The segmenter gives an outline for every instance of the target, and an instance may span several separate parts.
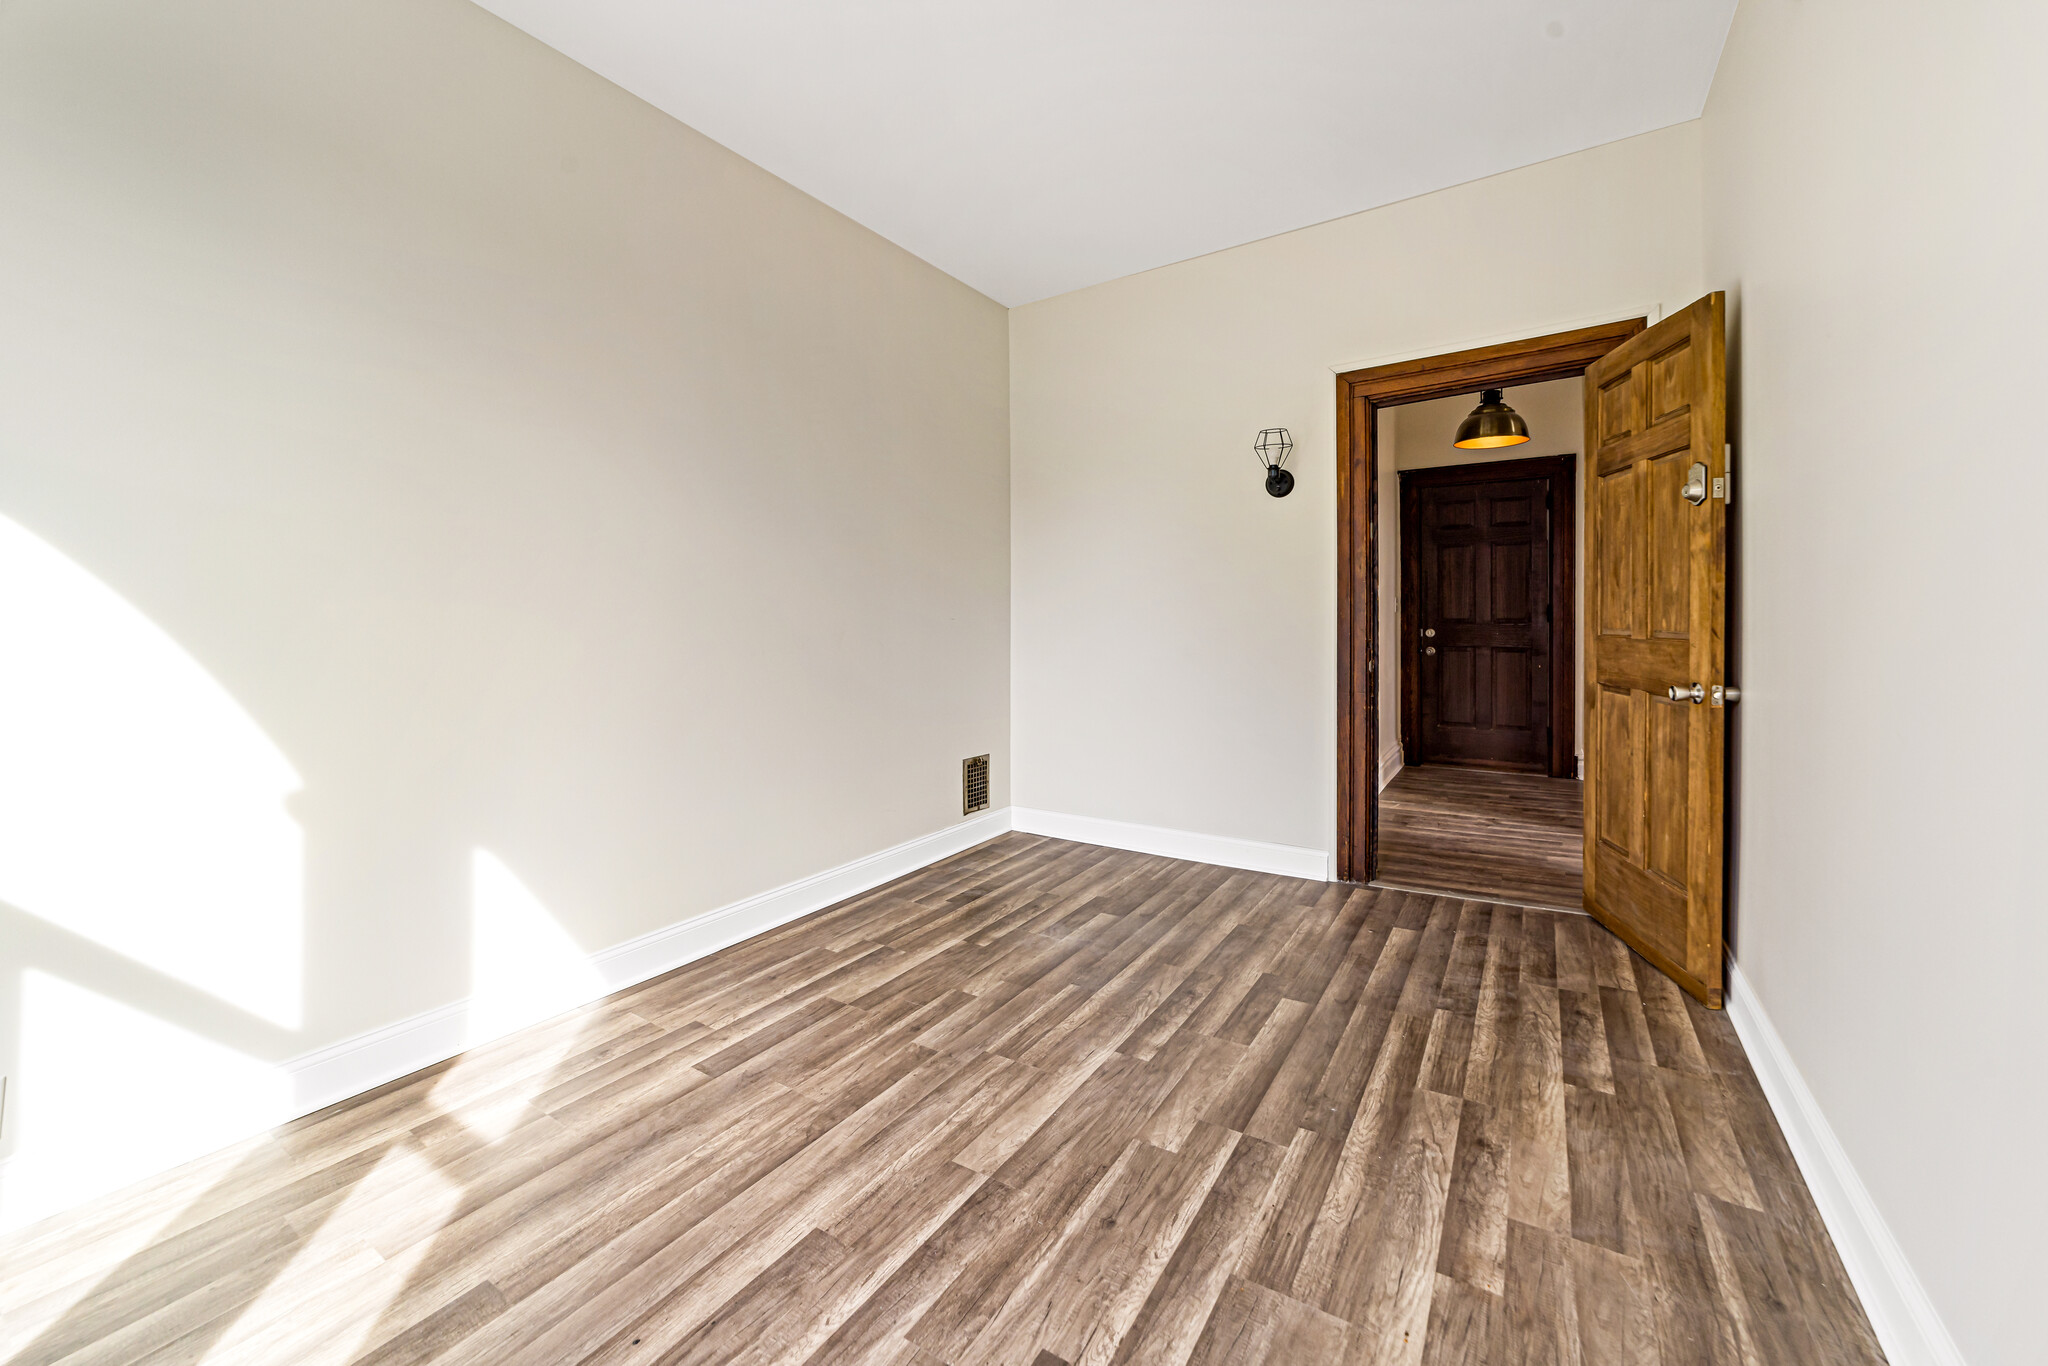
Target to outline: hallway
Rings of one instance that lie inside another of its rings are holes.
[[[1380,794],[1376,882],[1390,886],[1448,892],[1575,911],[1582,906],[1583,785],[1577,781],[1446,765],[1404,767]]]

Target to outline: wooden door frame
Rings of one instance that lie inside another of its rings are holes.
[[[1574,739],[1579,705],[1576,664],[1576,454],[1429,467],[1399,472],[1401,549],[1399,607],[1401,619],[1419,618],[1419,525],[1410,494],[1423,488],[1535,478],[1546,482],[1553,514],[1548,532],[1550,543],[1551,629],[1550,748],[1545,760],[1548,777],[1576,778]],[[1420,734],[1420,642],[1412,631],[1401,634],[1400,739],[1404,747]]]
[[[1590,363],[1648,326],[1644,317],[1346,372],[1336,376],[1338,541],[1338,690],[1337,877],[1344,881],[1368,882],[1374,873],[1380,740],[1377,710],[1378,654],[1378,528],[1375,414],[1379,408],[1581,375]]]

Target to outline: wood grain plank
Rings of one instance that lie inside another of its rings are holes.
[[[1509,1129],[1506,1116],[1484,1104],[1464,1101],[1435,1271],[1495,1297],[1504,1292],[1507,1268]]]
[[[1346,1258],[1325,1299],[1325,1309],[1359,1326],[1369,1351],[1362,1359],[1388,1365],[1420,1362],[1426,1335],[1444,1212],[1463,1104],[1459,1098],[1420,1090],[1411,1109],[1403,1146],[1390,1175],[1388,1193],[1372,1236],[1369,1255]]]
[[[1265,876],[1009,835],[823,912],[42,1226],[0,1236],[0,1355],[22,1366],[223,1363],[652,1366],[662,1361],[1036,1364],[1326,1361],[1789,1364],[1883,1359],[1735,1037],[1589,920],[1550,912]]]
[[[1509,1172],[1509,1217],[1553,1232],[1569,1233],[1571,1216],[1558,993],[1546,986],[1523,986],[1514,1064],[1517,1083],[1512,1109]]]
[[[1261,1211],[1268,1206],[1287,1151],[1254,1138],[1244,1138],[1236,1146],[1161,1275],[1154,1284],[1139,1315],[1120,1344],[1112,1366],[1166,1366],[1186,1360],[1223,1291],[1226,1282],[1261,1228]]]
[[[1389,886],[1574,910],[1582,906],[1583,785],[1576,780],[1429,763],[1404,767],[1381,793],[1376,881]]]

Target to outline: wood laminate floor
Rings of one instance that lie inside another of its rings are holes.
[[[887,886],[0,1243],[0,1356],[13,1363],[489,1363],[493,1366],[653,1363],[1510,1363],[1768,1366],[1881,1361],[1862,1313],[1725,1016],[1703,1010],[1586,917],[1254,874],[1012,834]]]
[[[1583,785],[1575,780],[1435,764],[1403,768],[1380,794],[1377,880],[1385,883],[1573,909],[1583,906]]]

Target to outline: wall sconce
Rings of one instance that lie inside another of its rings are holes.
[[[1295,477],[1283,466],[1294,445],[1286,428],[1272,428],[1259,431],[1253,450],[1266,471],[1265,484],[1266,491],[1275,498],[1285,497],[1293,490]]]

